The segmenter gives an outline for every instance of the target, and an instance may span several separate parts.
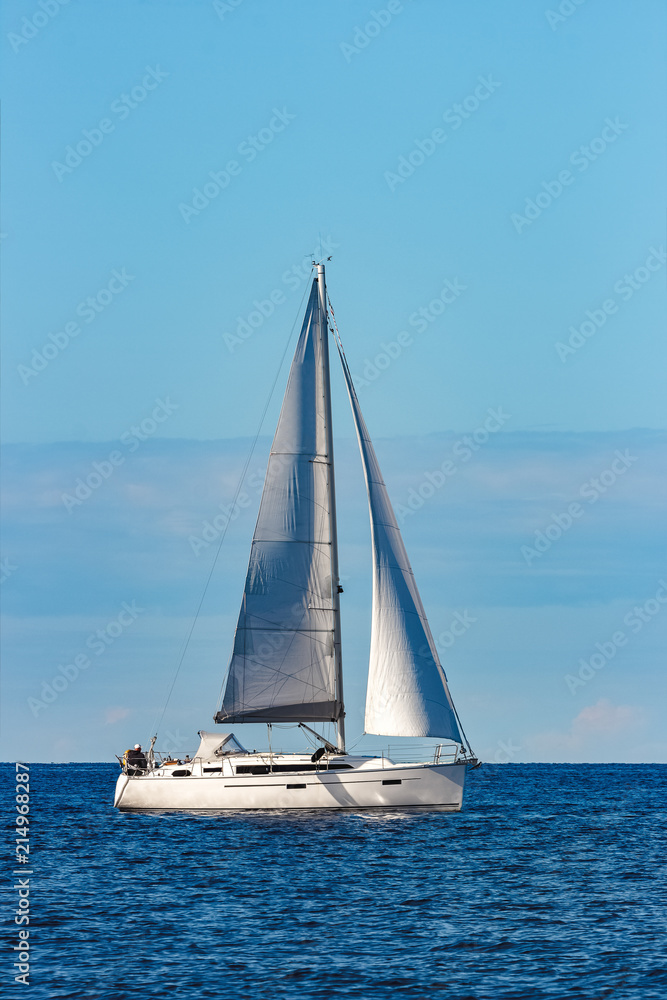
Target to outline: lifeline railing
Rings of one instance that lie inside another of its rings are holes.
[[[453,763],[462,759],[460,747],[454,744],[441,744],[434,745],[410,744],[387,745],[383,747],[370,747],[366,748],[358,747],[355,752],[360,756],[375,756],[389,763]]]
[[[458,745],[441,743],[436,745],[412,744],[387,745],[383,748],[373,747],[363,748],[359,747],[354,755],[380,758],[383,767],[392,763],[442,763],[471,762],[470,757]],[[125,760],[124,756],[115,755],[122,770],[127,773],[128,769],[145,773],[169,764],[174,764],[187,767],[193,764],[205,764],[209,762],[200,757],[191,757],[186,753],[184,758],[165,752],[152,750],[146,753],[147,765],[145,769],[139,768]],[[285,755],[284,751],[275,750],[270,752],[253,752],[258,764],[272,767],[276,759]],[[317,761],[317,770],[328,770],[330,756],[336,756],[327,754]],[[231,754],[226,756],[246,756],[243,754]]]
[[[184,755],[186,759],[178,758],[175,755],[165,752],[151,750],[145,752],[145,756],[147,763],[145,768],[139,767],[135,764],[126,760],[125,755],[121,756],[115,754],[121,768],[126,774],[128,770],[145,773],[161,767],[165,764],[170,763],[188,766],[194,762],[194,758],[191,758],[189,754]],[[201,757],[196,759],[201,762]]]

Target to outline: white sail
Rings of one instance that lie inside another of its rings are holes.
[[[337,721],[343,709],[338,700],[334,658],[334,600],[332,590],[332,548],[330,506],[330,458],[327,454],[326,400],[329,388],[324,379],[322,320],[317,281],[314,281],[272,448],[252,547],[243,600],[227,680],[217,722],[240,722]]]
[[[345,356],[339,342],[338,346],[354,417],[368,491],[373,551],[373,602],[370,658],[364,729],[369,733],[392,736],[449,738],[458,742],[462,740],[448,687],[390,500],[362,414]]]

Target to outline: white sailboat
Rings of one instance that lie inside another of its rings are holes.
[[[323,745],[313,753],[247,752],[231,731],[201,732],[199,749],[189,762],[160,762],[151,750],[144,769],[125,765],[116,785],[115,806],[124,811],[426,807],[455,811],[461,808],[466,771],[478,763],[460,726],[398,526],[361,411],[335,322],[329,325],[324,265],[318,263],[269,459],[230,664],[215,721],[226,729],[234,723],[298,723]],[[360,447],[369,501],[373,560],[372,630],[365,721],[366,733],[387,736],[440,739],[429,761],[401,764],[385,756],[357,756],[346,752],[338,559],[329,365],[329,335],[334,338],[343,369]],[[333,722],[338,733],[335,746],[310,727]]]

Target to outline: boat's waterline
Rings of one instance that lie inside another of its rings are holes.
[[[258,775],[194,774],[183,776],[156,772],[138,776],[119,775],[114,805],[122,811],[189,811],[334,809],[427,807],[448,811],[461,810],[467,764],[462,763],[397,765],[378,760],[375,767],[369,762],[350,771],[323,770],[316,772],[273,773]]]

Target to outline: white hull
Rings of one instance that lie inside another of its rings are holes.
[[[163,771],[131,777],[121,773],[117,783],[114,805],[122,811],[194,811],[329,809],[347,809],[427,807],[448,811],[460,811],[467,765],[462,763],[401,765],[375,759],[346,772],[325,770],[314,773],[267,774],[261,775],[194,774],[179,777]]]

